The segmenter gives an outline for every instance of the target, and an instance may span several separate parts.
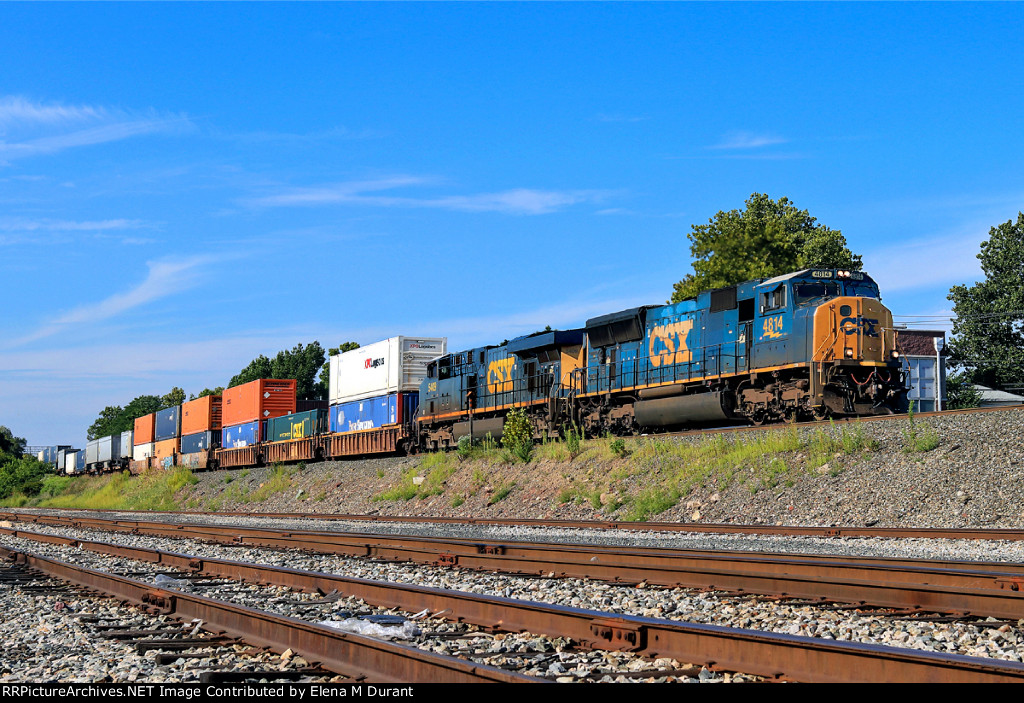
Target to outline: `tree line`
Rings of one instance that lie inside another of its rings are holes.
[[[272,359],[262,355],[254,359],[229,381],[228,388],[260,379],[297,379],[297,398],[303,400],[328,398],[329,368],[328,356],[360,348],[360,344],[349,341],[325,351],[317,340],[308,345],[299,344],[290,350],[282,350]],[[219,386],[213,389],[207,388],[187,398],[184,390],[176,386],[163,396],[149,395],[138,396],[125,406],[108,406],[101,411],[98,418],[88,428],[87,439],[92,440],[124,432],[133,428],[135,419],[202,397],[221,394],[225,387]]]

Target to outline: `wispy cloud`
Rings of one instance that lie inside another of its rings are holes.
[[[147,223],[141,220],[123,219],[116,219],[93,221],[73,221],[48,219],[32,220],[21,218],[0,218],[0,231],[9,232],[64,231],[101,231],[135,229],[147,227]]]
[[[987,237],[987,230],[977,226],[964,226],[955,231],[917,238],[873,251],[864,253],[865,269],[878,281],[882,292],[921,289],[931,286],[947,287],[952,284],[962,283],[970,284],[983,277],[976,254],[980,251],[980,243]],[[914,262],[911,267],[906,262]]]
[[[148,272],[146,278],[139,284],[130,290],[112,295],[103,300],[77,307],[56,317],[25,337],[14,340],[5,346],[16,347],[54,335],[75,325],[90,324],[110,319],[128,311],[169,295],[179,293],[196,285],[200,279],[200,267],[218,260],[212,256],[200,256],[181,260],[166,260],[147,262]]]
[[[44,154],[51,154],[71,148],[117,141],[152,133],[192,130],[194,126],[187,116],[162,113],[151,110],[141,112],[87,105],[71,106],[54,103],[41,103],[18,96],[0,97],[0,162]]]
[[[575,204],[598,201],[607,196],[609,191],[583,190],[554,191],[520,188],[491,193],[424,198],[368,194],[410,186],[419,186],[431,183],[432,179],[413,176],[397,176],[383,179],[347,182],[312,188],[293,189],[282,193],[245,200],[246,205],[261,207],[304,206],[338,204],[383,207],[431,208],[467,212],[492,212],[534,215],[550,213]]]
[[[760,134],[744,131],[736,131],[725,134],[720,142],[706,148],[714,150],[732,150],[755,149],[785,143],[789,140],[776,135],[766,134]]]

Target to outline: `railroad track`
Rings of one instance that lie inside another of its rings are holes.
[[[307,592],[335,594],[409,612],[423,608],[494,631],[533,631],[570,639],[587,649],[608,648],[771,678],[802,681],[884,681],[1003,682],[1024,680],[1023,664],[848,642],[831,642],[818,639],[621,615],[443,590],[381,582],[102,542],[21,532],[17,536],[108,557],[129,558],[173,571],[195,585],[197,577],[239,580],[250,583],[271,584]],[[176,590],[156,588],[151,584],[5,548],[0,553],[32,568],[47,571],[89,588],[103,588],[126,600],[143,603],[166,614],[196,618],[221,631],[280,651],[287,646],[327,669],[374,680],[437,680],[438,672],[430,670],[430,679],[415,678],[425,673],[423,661],[414,672],[403,663],[399,679],[378,669],[368,676],[363,668],[367,655],[322,644],[325,634],[309,623],[297,624],[293,617],[285,631],[272,614],[233,604],[214,602]],[[465,675],[442,661],[442,672],[448,676]],[[377,648],[374,661],[384,657]]]
[[[1024,565],[1001,562],[972,562],[736,552],[535,543],[331,532],[291,531],[236,526],[113,520],[81,516],[36,515],[28,522],[161,537],[254,546],[439,565],[514,574],[528,574],[595,579],[616,583],[640,583],[808,599],[818,601],[1019,620],[1024,618]],[[10,527],[0,531],[17,536]]]

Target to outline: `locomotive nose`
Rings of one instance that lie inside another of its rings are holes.
[[[876,299],[855,297],[839,297],[820,305],[814,316],[814,349],[811,360],[818,362],[856,363],[886,365],[895,351],[895,334],[893,330],[891,312]]]

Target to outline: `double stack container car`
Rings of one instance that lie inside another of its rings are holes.
[[[260,447],[264,440],[265,424],[267,420],[291,414],[296,411],[296,399],[297,381],[293,379],[260,379],[224,390],[222,398],[222,450],[218,453],[220,465],[225,467],[258,465],[266,459]]]
[[[195,469],[202,469],[212,466],[215,460],[214,453],[221,446],[222,424],[222,395],[209,395],[184,403],[181,407],[181,432],[180,453],[177,464],[188,466]]]

